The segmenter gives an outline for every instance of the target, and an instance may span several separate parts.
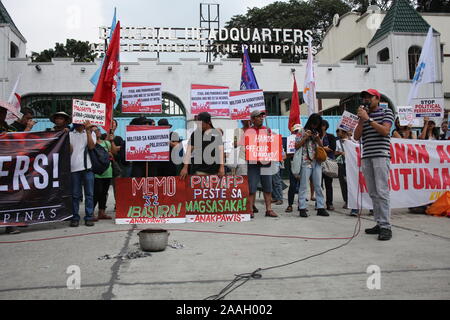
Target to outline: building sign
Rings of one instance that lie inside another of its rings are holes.
[[[121,27],[121,52],[215,52],[224,54],[233,53],[241,53],[242,49],[239,43],[247,43],[247,47],[250,54],[260,53],[283,54],[307,54],[308,46],[308,41],[313,38],[313,31],[297,29],[265,28],[258,29],[254,28],[234,28],[228,29],[224,28],[216,29],[194,28],[137,27],[136,27]],[[91,49],[97,52],[105,52],[105,47],[104,40],[108,38],[110,33],[110,27],[100,27],[100,32],[99,37],[104,42],[97,44],[93,44]],[[317,47],[312,46],[313,54],[317,54]],[[228,44],[219,43],[211,44],[216,41],[225,42],[232,42]]]

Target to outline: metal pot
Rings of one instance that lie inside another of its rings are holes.
[[[164,251],[168,244],[168,240],[169,234],[167,230],[159,229],[146,229],[138,232],[140,246],[143,251],[153,252]]]

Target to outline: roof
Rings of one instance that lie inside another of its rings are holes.
[[[27,41],[25,39],[17,27],[9,14],[1,1],[1,0],[0,1],[0,24],[8,24],[10,25],[12,30],[16,32],[19,37],[25,42]]]
[[[430,26],[418,12],[405,0],[394,0],[394,1],[391,7],[387,12],[379,28],[369,43],[369,47],[374,42],[386,35],[392,32],[409,33],[427,33],[430,27]]]

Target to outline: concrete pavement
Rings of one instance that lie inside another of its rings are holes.
[[[338,181],[334,180],[335,210],[330,217],[318,217],[310,206],[309,218],[300,218],[297,211],[284,213],[287,206],[286,191],[284,205],[274,207],[280,218],[264,218],[263,200],[257,195],[257,207],[261,210],[252,221],[244,223],[222,223],[167,225],[159,226],[170,231],[169,244],[174,246],[145,258],[98,260],[105,255],[115,256],[138,250],[138,230],[149,226],[119,226],[110,221],[99,221],[93,229],[82,225],[78,228],[69,228],[66,222],[25,228],[20,235],[0,235],[0,299],[76,299],[99,300],[119,299],[184,300],[188,299],[199,300],[217,294],[238,274],[252,272],[257,269],[284,264],[316,254],[341,245],[348,240],[315,239],[311,238],[344,238],[351,237],[358,219],[345,215],[349,210],[344,210]],[[377,241],[376,236],[364,235],[364,229],[374,226],[372,219],[365,211],[361,218],[361,232],[348,245],[305,261],[261,272],[262,279],[253,279],[229,294],[225,299],[276,300],[336,299],[450,299],[450,219],[411,214],[403,210],[393,210],[393,240],[385,242]],[[69,266],[79,267],[81,278],[81,289],[68,289],[67,282],[74,276],[67,273]],[[366,273],[370,265],[381,272],[376,274]],[[41,239],[42,240],[9,244],[4,242]],[[113,200],[110,196],[108,213],[112,214]],[[368,283],[381,289],[368,289]],[[57,237],[61,239],[44,240]]]

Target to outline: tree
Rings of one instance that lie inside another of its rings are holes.
[[[65,45],[60,43],[56,43],[54,49],[49,49],[45,50],[40,53],[32,52],[32,62],[50,62],[52,58],[74,58],[74,62],[93,62],[98,54],[92,50],[88,41],[84,42],[71,39],[67,39]]]
[[[447,13],[450,13],[450,0],[417,0],[417,11],[422,12]]]
[[[233,16],[225,25],[226,29],[238,28],[263,29],[261,28],[277,29],[288,29],[313,30],[313,45],[319,45],[327,28],[331,25],[334,14],[342,15],[352,10],[350,5],[340,0],[290,0],[287,2],[276,1],[262,8],[248,8],[247,14]],[[252,61],[258,61],[262,58],[276,58],[281,59],[285,62],[296,62],[306,57],[304,54],[280,53],[254,53],[249,55]],[[243,40],[238,43],[229,40],[224,41],[215,41],[214,45],[223,44],[246,44]],[[253,42],[250,44],[272,45],[276,43],[274,41],[265,43],[261,41],[259,42]],[[230,53],[228,57],[235,58],[241,57],[242,53]],[[279,45],[292,45],[292,43],[288,43],[278,42]],[[305,45],[305,42],[295,44],[298,45]],[[216,58],[219,53],[215,53]]]

